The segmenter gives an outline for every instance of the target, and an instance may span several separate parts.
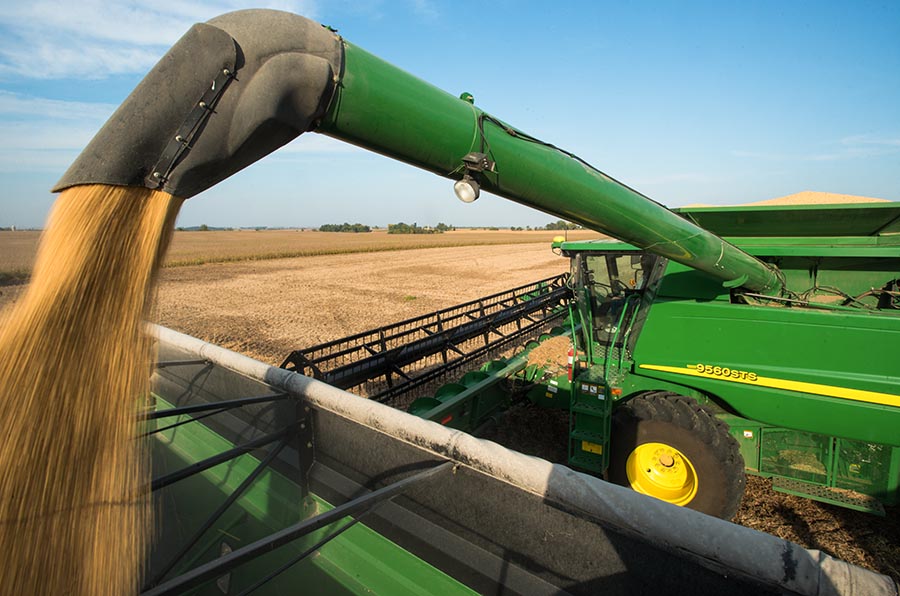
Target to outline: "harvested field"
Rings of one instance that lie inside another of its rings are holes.
[[[169,267],[162,272],[157,304],[158,320],[165,325],[276,365],[292,350],[422,314],[562,272],[568,267],[565,260],[552,254],[548,245],[553,233],[543,232],[547,241],[535,244],[414,249],[370,254],[332,254],[310,257],[211,263],[199,266]],[[774,492],[766,480],[750,477],[737,522],[889,575],[900,581],[900,509],[892,508],[885,519]],[[566,460],[565,444],[557,439],[567,430],[567,414],[521,405],[507,412],[504,423],[492,429],[487,437],[527,453],[558,461]],[[213,248],[228,256],[228,247],[214,243],[230,235],[256,237],[260,234],[323,234],[292,232],[202,232],[175,234],[183,252],[170,252],[170,259],[187,259],[214,254]],[[0,287],[0,306],[15,299],[23,286]],[[188,241],[198,235],[208,245],[192,244]],[[528,232],[492,232],[520,237]],[[342,242],[349,234],[333,234]],[[421,238],[406,236],[403,241],[415,241]]]
[[[276,365],[293,349],[306,347],[450,306],[566,271],[568,263],[550,251],[548,242],[538,244],[440,248],[387,252],[377,255],[349,254],[164,269],[158,303],[160,323]]]
[[[4,285],[23,282],[28,276],[34,263],[41,231],[27,231],[5,232],[0,233],[0,285]]]
[[[176,232],[166,259],[166,266],[178,266],[350,253],[365,253],[441,247],[539,243],[549,244],[553,237],[563,234],[574,240],[598,237],[598,233],[585,230],[575,230],[566,232],[538,230],[530,231],[486,230],[465,229],[436,234],[388,234],[384,229],[366,233],[343,233],[300,230],[184,231]],[[41,232],[32,230],[0,233],[0,275],[18,273],[20,277],[31,270]]]
[[[547,231],[467,230],[450,231],[439,234],[388,234],[384,229],[366,233],[349,233],[285,230],[192,232],[177,232],[167,258],[167,266],[190,265],[208,263],[350,253],[365,253],[417,249],[422,248],[530,243],[547,243],[561,232]],[[567,232],[572,239],[597,237],[596,232],[580,230]]]

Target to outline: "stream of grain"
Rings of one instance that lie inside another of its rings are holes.
[[[142,334],[157,270],[182,200],[148,189],[87,185],[65,190],[58,198],[39,249],[30,287],[0,322],[0,554],[0,587],[8,594],[135,594],[150,532],[148,481],[145,455],[135,438],[140,397],[146,394],[149,372],[149,343]]]

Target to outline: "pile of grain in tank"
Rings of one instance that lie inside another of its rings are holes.
[[[59,196],[42,240],[30,287],[0,323],[0,492],[0,586],[9,594],[123,594],[136,592],[149,529],[147,482],[143,453],[135,436],[139,398],[146,393],[149,373],[148,344],[141,331],[160,258],[165,249],[181,201],[167,194],[143,189],[91,185],[71,188]]]
[[[544,341],[530,351],[528,355],[528,365],[537,365],[555,371],[566,368],[568,363],[568,353],[572,346],[571,338],[567,336],[557,336]]]
[[[743,204],[746,206],[764,206],[795,205],[828,205],[858,203],[887,202],[883,199],[868,197],[825,192],[807,191],[803,191],[793,194],[776,198],[750,203]]]

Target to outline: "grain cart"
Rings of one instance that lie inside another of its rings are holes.
[[[327,134],[453,179],[457,197],[470,203],[484,190],[617,238],[633,249],[604,273],[582,258],[572,282],[580,294],[573,304],[580,329],[569,330],[578,343],[579,372],[572,398],[571,463],[598,473],[610,465],[613,402],[626,407],[639,435],[651,426],[672,426],[726,459],[709,465],[669,438],[657,437],[653,450],[639,450],[641,466],[689,487],[660,497],[727,516],[740,493],[738,448],[704,401],[758,424],[742,430],[765,435],[770,424],[805,432],[809,441],[822,434],[893,447],[900,418],[898,377],[890,355],[899,353],[900,319],[896,315],[896,259],[865,265],[872,251],[890,252],[891,222],[872,234],[871,244],[852,248],[848,262],[832,263],[832,254],[776,252],[755,256],[752,242],[741,248],[606,175],[576,155],[534,137],[477,108],[470,94],[450,95],[385,62],[311,21],[278,11],[238,11],[193,27],[140,83],[59,181],[56,190],[87,183],[144,186],[189,199],[307,131]],[[732,332],[721,320],[735,321],[732,343],[696,341]],[[636,279],[633,288],[611,273],[620,263]],[[820,299],[828,287],[839,297],[836,303]],[[694,343],[689,359],[678,349],[688,342]],[[826,445],[832,451],[847,448],[843,442]],[[634,365],[641,374],[624,376]],[[783,442],[801,441],[787,433]],[[897,471],[887,470],[889,485]],[[809,355],[821,351],[816,363]]]
[[[371,400],[360,399],[321,382],[262,363],[168,329],[155,328],[159,359],[151,377],[153,396],[141,418],[153,455],[153,495],[157,513],[155,537],[141,592],[147,596],[186,594],[306,594],[475,595],[684,594],[687,585],[691,594],[772,594],[897,596],[896,584],[889,578],[772,536],[663,502],[404,413]]]

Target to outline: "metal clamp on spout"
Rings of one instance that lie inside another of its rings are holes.
[[[195,138],[215,109],[217,103],[228,84],[234,77],[232,71],[224,67],[213,80],[212,83],[188,115],[166,147],[158,163],[152,168],[152,172],[146,181],[148,187],[162,188],[172,172],[179,159],[189,151]]]

